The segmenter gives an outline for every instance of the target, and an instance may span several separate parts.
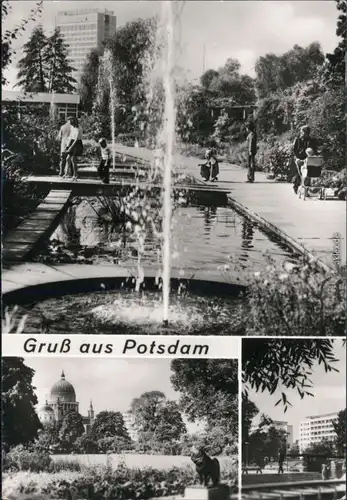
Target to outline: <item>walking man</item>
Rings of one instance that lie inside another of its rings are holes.
[[[246,182],[250,183],[254,183],[255,173],[255,158],[257,151],[257,136],[254,123],[250,122],[247,126],[248,136],[247,135],[248,157],[248,173]]]
[[[66,151],[70,134],[71,132],[71,127],[70,118],[68,118],[64,124],[61,127],[59,131],[57,139],[59,140],[61,145],[60,148],[60,157],[59,176],[63,177],[65,168],[67,156],[67,152]]]
[[[285,453],[283,449],[279,451],[278,456],[278,463],[279,467],[278,470],[278,474],[284,474],[283,464],[284,464],[285,457]]]

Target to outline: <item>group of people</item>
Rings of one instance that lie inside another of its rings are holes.
[[[302,171],[305,165],[306,159],[311,156],[317,153],[316,142],[310,133],[310,127],[306,125],[301,127],[299,134],[296,138],[293,145],[293,152],[295,160],[296,170],[293,180],[293,189],[296,195],[302,180]],[[258,148],[257,143],[257,135],[255,125],[252,121],[247,126],[247,130],[248,134],[246,139],[247,147],[248,162],[247,183],[253,183],[255,179],[256,161],[255,161]],[[201,168],[201,177],[206,181],[210,181],[214,182],[218,180],[219,170],[219,164],[217,156],[217,151],[214,147],[207,150],[205,155],[206,159],[206,164],[198,164]]]
[[[77,157],[81,156],[83,151],[82,134],[81,128],[79,127],[77,118],[73,116],[68,118],[66,122],[61,127],[57,138],[61,141],[59,176],[66,178],[72,178],[75,182],[78,178],[77,165]],[[293,151],[297,170],[293,180],[293,189],[296,194],[302,181],[302,169],[304,168],[306,159],[316,153],[316,145],[315,141],[311,136],[309,127],[305,124],[301,129],[293,144]],[[250,122],[247,126],[248,133],[247,138],[248,162],[247,183],[253,183],[255,179],[257,144],[257,135],[254,123]],[[213,147],[206,150],[205,156],[206,162],[203,164],[199,164],[201,177],[206,181],[214,182],[218,181],[219,171],[219,164],[216,147]],[[108,184],[111,162],[111,151],[105,138],[100,138],[99,141],[101,159],[98,168],[99,176],[102,182]]]
[[[82,131],[78,123],[78,119],[74,116],[68,118],[64,124],[61,127],[58,134],[58,139],[60,142],[60,155],[59,176],[65,178],[72,178],[73,181],[77,181],[78,177],[77,164],[77,158],[81,156],[83,152]],[[98,173],[102,182],[108,184],[109,182],[109,175],[111,163],[111,151],[105,138],[99,138],[100,154],[100,162],[98,168]]]

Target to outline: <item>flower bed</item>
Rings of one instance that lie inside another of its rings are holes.
[[[52,474],[47,472],[36,473],[30,472],[5,473],[3,477],[3,498],[10,500],[20,498],[20,495],[42,495],[47,499],[53,499],[74,497],[97,500],[106,498],[115,500],[122,499],[143,499],[183,494],[186,486],[193,483],[195,479],[194,468],[188,467],[180,469],[176,467],[166,471],[161,471],[149,468],[145,469],[131,469],[121,466],[115,470],[105,467],[95,467],[85,468],[81,472],[73,471],[63,471]]]

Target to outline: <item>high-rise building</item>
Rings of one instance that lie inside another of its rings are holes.
[[[113,35],[116,31],[116,17],[113,12],[106,10],[101,13],[99,8],[89,9],[67,10],[58,12],[55,23],[60,29],[69,47],[68,56],[69,63],[77,70],[73,74],[74,78],[79,81],[87,56],[92,49],[100,48],[104,40]]]
[[[337,420],[338,414],[335,412],[326,414],[311,416],[306,417],[303,421],[300,422],[299,437],[299,446],[300,452],[303,452],[306,448],[312,444],[318,443],[323,440],[328,440],[333,441],[336,437],[336,433],[334,429],[333,422]]]

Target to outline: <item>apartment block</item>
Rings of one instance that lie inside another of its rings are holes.
[[[66,10],[58,12],[55,22],[56,26],[59,27],[69,48],[68,53],[68,59],[70,63],[76,70],[73,75],[75,79],[79,82],[82,71],[88,55],[92,49],[101,48],[103,41],[112,36],[116,31],[116,17],[113,12],[106,10],[100,13],[100,9],[95,8],[93,9],[88,9]]]
[[[300,452],[303,452],[306,448],[312,444],[318,443],[323,440],[328,440],[333,441],[336,436],[334,429],[333,422],[337,420],[338,416],[337,412],[319,415],[311,416],[306,417],[303,421],[300,422],[299,437],[299,444]]]

